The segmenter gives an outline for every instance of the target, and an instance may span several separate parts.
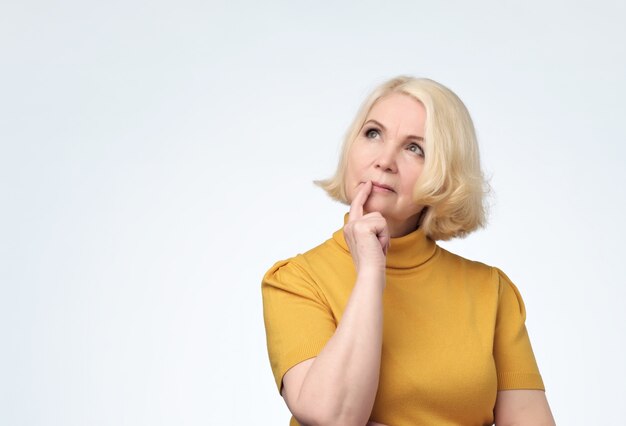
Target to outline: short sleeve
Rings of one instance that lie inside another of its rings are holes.
[[[525,324],[526,316],[525,305],[518,289],[500,269],[494,268],[498,274],[499,284],[499,294],[493,352],[497,372],[498,390],[519,389],[530,389],[545,390],[532,348]]]
[[[283,375],[293,366],[307,359],[317,356],[334,333],[336,328],[336,322],[325,298],[308,273],[293,259],[277,262],[265,275],[262,282],[263,310],[269,359],[278,390],[281,391]]]

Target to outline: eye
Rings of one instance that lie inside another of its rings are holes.
[[[408,150],[418,155],[423,157],[424,155],[423,149],[416,143],[410,143],[407,147]]]
[[[373,139],[380,135],[380,133],[378,129],[374,128],[370,128],[365,131],[365,136],[370,139]]]

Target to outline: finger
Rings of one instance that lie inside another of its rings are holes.
[[[386,255],[389,249],[391,242],[389,231],[386,225],[381,229],[381,231],[377,233],[377,237],[385,254]]]
[[[351,204],[349,215],[349,222],[359,219],[363,216],[363,207],[369,196],[371,192],[372,186],[371,181],[367,181],[361,185]]]
[[[377,236],[377,237],[381,246],[382,250],[385,255],[386,256],[390,246],[390,240],[380,235]]]

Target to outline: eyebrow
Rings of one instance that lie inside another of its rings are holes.
[[[366,121],[363,126],[364,127],[369,123],[373,123],[382,129],[382,130],[386,132],[387,130],[385,126],[381,123],[373,119],[369,119],[371,120]],[[414,135],[409,135],[409,138],[415,139],[422,142],[424,141],[424,138],[420,136]]]

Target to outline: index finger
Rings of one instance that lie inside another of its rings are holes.
[[[363,207],[369,196],[371,192],[372,187],[372,183],[368,179],[361,187],[354,198],[351,204],[349,214],[349,222],[359,219],[363,216]]]

